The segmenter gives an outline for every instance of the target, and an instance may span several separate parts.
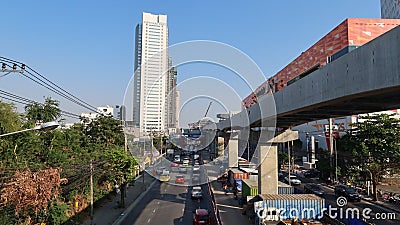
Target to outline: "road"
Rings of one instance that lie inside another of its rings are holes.
[[[372,217],[367,221],[374,223],[378,225],[400,224],[400,214],[382,207],[371,203],[367,201],[362,200],[359,202],[347,202],[347,204],[342,210],[344,215],[346,215],[345,210],[349,209],[357,209],[360,213],[360,218],[364,217],[362,214],[363,210],[369,208],[372,212],[365,211],[367,216]],[[320,187],[325,191],[325,196],[327,208],[329,206],[338,208],[340,213],[340,208],[337,204],[337,199],[332,188],[325,186]],[[379,216],[388,217],[394,217],[394,219],[384,219],[386,220],[378,219],[371,219]]]
[[[170,171],[171,182],[157,182],[151,189],[143,199],[140,204],[135,207],[121,224],[132,225],[171,224],[176,225],[193,224],[193,211],[198,208],[212,209],[212,202],[207,182],[208,178],[216,176],[216,171],[210,163],[201,166],[200,172],[201,176],[200,181],[203,192],[203,199],[199,200],[192,200],[190,195],[191,191],[193,171],[191,165],[185,173],[178,170],[172,171],[171,164],[168,160],[167,162],[161,162],[160,165]],[[342,208],[337,206],[337,199],[332,188],[312,179],[301,178],[302,184],[296,187],[300,190],[304,190],[304,183],[315,183],[319,184],[325,193],[324,197],[326,201],[326,209],[332,209],[331,214],[344,215],[341,217],[347,217],[346,212],[356,212],[357,209],[360,214],[361,219],[363,210],[368,208],[367,215],[372,218],[367,221],[380,225],[391,225],[400,224],[400,214],[364,200],[360,202],[349,202]],[[221,218],[225,224],[247,224],[245,217],[240,214],[240,208],[237,207],[232,197],[223,193],[219,190],[215,188],[215,195],[217,200],[217,204],[221,211]],[[176,175],[184,175],[185,183],[178,185],[174,184]],[[203,153],[204,162],[208,162],[208,153]],[[386,217],[391,219],[372,219],[379,217]],[[215,224],[215,217],[213,220],[213,224]]]
[[[324,197],[326,202],[326,209],[332,208],[336,208],[336,210],[332,210],[332,212],[337,212],[338,217],[341,211],[344,217],[346,217],[346,210],[349,210],[357,209],[361,218],[363,217],[362,213],[364,209],[367,210],[367,208],[371,210],[368,214],[366,210],[366,215],[371,217],[367,221],[371,223],[375,223],[377,225],[392,225],[390,224],[396,225],[400,224],[400,214],[396,212],[380,206],[367,201],[362,200],[359,202],[349,202],[341,209],[337,204],[337,198],[334,193],[334,189],[326,185],[324,185],[317,180],[313,179],[309,179],[301,177],[299,177],[302,182],[302,184],[296,187],[300,190],[304,190],[304,185],[307,183],[314,183],[318,184],[325,193]],[[388,219],[380,219],[385,216]],[[348,211],[348,214],[351,215],[351,211]],[[334,213],[331,214],[334,215]]]
[[[167,170],[170,170],[171,182],[157,182],[151,189],[143,199],[140,204],[135,207],[121,224],[124,225],[157,225],[161,224],[166,225],[170,224],[179,225],[193,224],[193,211],[198,208],[212,209],[211,197],[208,188],[208,183],[200,185],[202,187],[203,195],[203,199],[199,200],[191,200],[191,178],[193,173],[190,168],[186,173],[180,173],[177,171],[171,171],[170,167],[166,166]],[[184,175],[185,183],[177,185],[174,183],[176,175]],[[200,182],[204,183],[206,178],[203,166],[200,172],[201,175]]]

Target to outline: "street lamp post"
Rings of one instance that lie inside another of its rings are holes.
[[[57,122],[53,121],[51,122],[43,123],[43,124],[35,126],[34,128],[31,128],[18,131],[7,133],[5,134],[1,134],[0,137],[8,136],[11,135],[28,131],[37,130],[44,131],[48,131],[53,130],[59,126],[59,124]]]
[[[306,132],[306,149],[308,162],[311,163],[312,159],[311,161],[311,155],[309,151],[309,132]]]
[[[337,156],[337,145],[336,147],[337,141],[336,143],[336,138],[332,139],[334,140],[334,144],[335,158],[335,181],[338,182],[338,164],[337,159],[338,161]]]

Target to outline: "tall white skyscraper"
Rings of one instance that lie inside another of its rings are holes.
[[[400,0],[381,0],[381,18],[386,19],[400,19]]]
[[[153,131],[159,131],[163,132],[167,127],[166,95],[168,78],[168,38],[167,15],[156,15],[149,13],[143,12],[142,19],[142,23],[137,25],[136,29],[135,46],[135,61],[134,65],[135,73],[134,78],[133,109],[133,117],[134,125],[140,128],[141,135]]]

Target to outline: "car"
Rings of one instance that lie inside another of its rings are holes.
[[[185,179],[184,175],[176,175],[175,179],[175,183],[178,183],[183,184],[185,181],[184,177]]]
[[[202,192],[202,190],[200,186],[195,186],[192,188],[191,197],[193,199],[201,199],[203,197]]]
[[[183,161],[182,159],[182,165],[185,166],[189,166],[189,160],[188,159],[184,159]]]
[[[337,185],[339,186],[335,186],[334,191],[335,195],[338,196],[342,196],[351,201],[361,201],[361,196],[354,188],[346,186],[347,185]]]
[[[194,213],[193,218],[193,224],[196,225],[211,225],[211,219],[209,215],[209,211],[208,210],[199,208],[200,209],[196,209],[193,213]]]
[[[193,173],[199,173],[200,171],[200,166],[198,165],[194,165],[193,168]]]
[[[178,172],[179,170],[179,164],[175,163],[171,163],[170,167],[171,165],[171,171],[174,172]]]
[[[318,196],[322,197],[324,196],[324,192],[318,185],[314,184],[306,184],[304,187],[304,192],[308,194],[314,194]]]
[[[200,155],[198,154],[194,154],[194,158],[193,156],[194,160],[201,158],[200,157]]]
[[[305,178],[318,178],[320,175],[320,171],[316,169],[312,169],[305,171],[303,174]]]
[[[197,184],[200,183],[200,174],[193,174],[192,177],[192,182],[193,184]]]
[[[175,155],[174,158],[174,162],[176,163],[180,163],[181,159],[180,160],[180,155]]]
[[[156,173],[157,175],[161,175],[166,168],[167,167],[157,167],[156,169]]]
[[[292,175],[289,176],[291,177],[287,176],[284,178],[287,183],[291,183],[291,184],[296,185],[300,185],[301,183],[301,181],[296,177],[298,176]],[[290,182],[289,182],[289,178],[290,178]]]
[[[164,169],[163,174],[161,174],[159,179],[160,179],[161,182],[168,182],[170,179],[169,171],[165,170]]]
[[[283,181],[284,181],[284,177],[285,177],[283,173],[282,172],[278,172],[278,180]]]
[[[400,203],[400,193],[396,193],[392,195],[391,195],[387,198],[389,202],[394,203],[398,203],[396,204]]]
[[[180,166],[179,167],[179,173],[186,173],[187,171],[187,167],[182,165]]]

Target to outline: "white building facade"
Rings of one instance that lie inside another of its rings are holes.
[[[153,131],[164,132],[167,127],[166,97],[168,74],[168,38],[167,15],[154,15],[149,13],[143,12],[142,19],[142,24],[137,25],[136,29],[135,50],[135,62],[134,66],[135,72],[134,76],[133,121],[134,125],[140,129],[143,134]]]
[[[81,121],[88,123],[96,119],[100,116],[102,115],[105,116],[109,116],[113,117],[114,113],[114,108],[107,105],[108,106],[101,106],[97,107],[97,112],[82,112],[80,116],[87,119],[86,121]]]

